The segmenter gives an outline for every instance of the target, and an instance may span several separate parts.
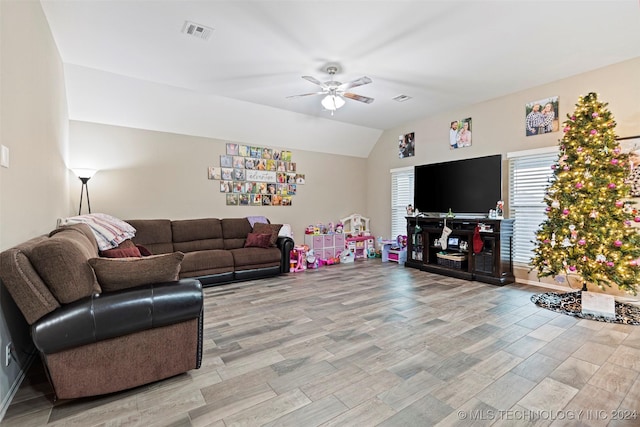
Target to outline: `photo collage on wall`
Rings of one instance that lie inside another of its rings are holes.
[[[272,149],[265,147],[257,147],[231,143],[226,143],[226,154],[220,156],[220,167],[208,167],[208,176],[209,180],[218,180],[220,184],[220,192],[226,193],[226,204],[242,206],[291,206],[293,197],[298,192],[298,185],[305,184],[305,175],[297,172],[296,163],[292,161],[292,155],[290,151]]]

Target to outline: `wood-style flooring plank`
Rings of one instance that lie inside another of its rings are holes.
[[[517,283],[502,287],[437,275],[372,259],[277,277],[205,288],[203,367],[165,380],[110,395],[56,402],[39,359],[34,362],[6,413],[1,426],[167,426],[228,427],[232,425],[259,426],[425,426],[514,425],[512,421],[495,417],[521,411],[572,411],[640,411],[640,327],[579,319],[539,308],[530,301],[531,295],[549,290]],[[517,425],[634,426],[640,424],[640,413],[635,420],[609,421],[578,419],[563,424],[550,419],[524,420]],[[494,419],[478,419],[478,415],[494,414]]]

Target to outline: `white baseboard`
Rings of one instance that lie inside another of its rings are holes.
[[[9,391],[2,401],[0,405],[0,422],[2,421],[6,413],[6,412],[25,377],[36,356],[32,355],[27,360],[24,367],[20,372],[14,383],[12,385]]]

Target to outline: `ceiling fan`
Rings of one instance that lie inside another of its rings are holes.
[[[328,73],[332,79],[324,83],[311,76],[302,76],[302,78],[321,87],[322,91],[303,94],[290,96],[286,98],[300,97],[314,95],[326,95],[321,102],[322,106],[327,110],[331,111],[331,116],[338,109],[345,105],[345,98],[351,99],[369,104],[373,102],[375,98],[372,98],[348,92],[352,88],[373,82],[369,77],[364,76],[350,82],[342,83],[334,80],[334,76],[338,70],[336,66],[330,66],[326,68]]]

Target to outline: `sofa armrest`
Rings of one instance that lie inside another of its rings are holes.
[[[45,316],[32,325],[31,331],[34,344],[39,351],[45,354],[50,354],[71,348],[158,327],[165,326],[200,317],[202,313],[203,303],[202,285],[197,279],[184,279],[177,281],[145,285],[110,293],[96,294],[63,306]]]
[[[276,245],[280,249],[281,253],[281,258],[280,273],[288,273],[290,270],[290,253],[293,249],[295,244],[293,240],[289,237],[280,236],[277,240]]]

